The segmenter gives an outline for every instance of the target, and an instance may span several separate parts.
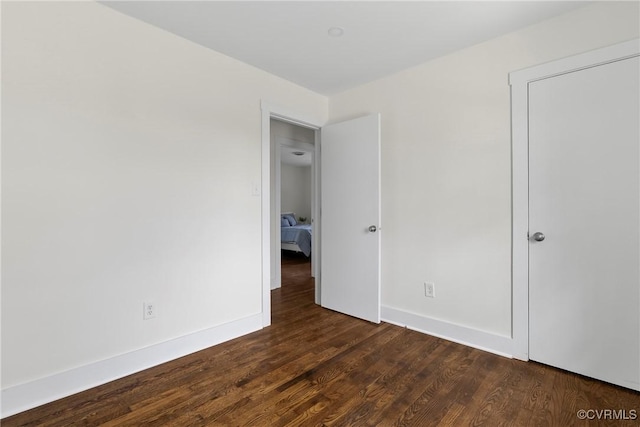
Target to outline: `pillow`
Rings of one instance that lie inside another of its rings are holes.
[[[281,217],[281,227],[289,227],[290,225],[288,218],[284,217]]]
[[[297,222],[294,214],[292,214],[286,213],[288,214],[283,214],[282,217],[287,219],[291,227],[297,225]]]

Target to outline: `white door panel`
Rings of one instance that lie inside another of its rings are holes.
[[[323,127],[321,131],[321,198],[321,306],[376,323],[380,323],[380,231],[370,232],[369,226],[380,227],[380,118],[378,113],[364,117]]]
[[[616,384],[638,389],[640,382],[640,160],[639,61],[636,57],[529,83],[529,231],[545,233],[544,241],[531,241],[529,247],[529,350],[531,359]]]

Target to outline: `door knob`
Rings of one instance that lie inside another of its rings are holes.
[[[370,227],[369,225],[368,231],[373,233],[377,231],[377,227],[375,225],[371,225]]]
[[[531,238],[536,241],[540,242],[545,240],[545,235],[541,232],[537,232],[533,234]]]

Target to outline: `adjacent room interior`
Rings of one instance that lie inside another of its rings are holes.
[[[271,289],[278,288],[281,284],[281,264],[282,256],[288,256],[301,253],[311,264],[315,256],[312,240],[313,232],[313,214],[315,203],[315,150],[316,130],[275,119],[270,119],[271,131],[270,142],[274,159],[271,175],[274,181],[273,204],[272,218],[278,231],[272,242],[272,270]]]

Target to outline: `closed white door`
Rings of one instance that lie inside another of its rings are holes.
[[[321,306],[376,323],[380,322],[380,120],[379,113],[323,127],[321,131],[321,150],[320,155],[321,179]]]
[[[529,351],[530,359],[633,389],[640,389],[640,138],[639,59],[635,57],[529,83]]]

